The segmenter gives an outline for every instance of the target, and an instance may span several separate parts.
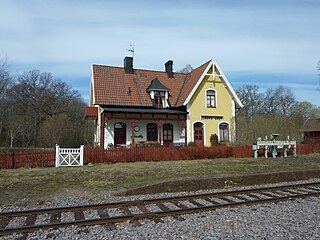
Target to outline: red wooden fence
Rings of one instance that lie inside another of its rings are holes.
[[[207,159],[219,158],[238,157],[251,157],[252,153],[251,146],[219,146],[215,147],[171,147],[145,148],[115,149],[111,150],[85,148],[84,164],[93,163],[106,163],[127,162],[150,161],[159,161],[182,160]]]
[[[85,148],[84,155],[84,164],[92,163],[96,164],[101,163],[138,162],[139,161],[160,161],[183,160],[206,159],[235,157],[239,158],[252,157],[253,153],[251,146],[218,146],[214,147],[165,147],[143,148],[128,148],[130,149],[123,148],[108,150],[96,148]],[[24,152],[0,153],[0,169],[9,169],[25,167],[51,167],[55,166],[55,150],[50,151],[34,152]],[[320,144],[301,144],[297,146],[297,154],[320,153]]]
[[[0,153],[0,169],[9,169],[25,167],[51,167],[55,165],[55,152],[53,149],[52,151],[30,152],[18,152]]]

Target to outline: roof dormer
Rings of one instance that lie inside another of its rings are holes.
[[[165,86],[160,82],[158,78],[156,78],[152,80],[148,88],[147,87],[147,91],[149,94],[153,104],[153,106],[161,108],[165,108],[170,107],[169,102],[169,91],[170,89]]]

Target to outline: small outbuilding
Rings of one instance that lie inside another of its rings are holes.
[[[300,131],[303,133],[304,144],[305,143],[320,143],[320,118],[315,118],[313,119],[309,119],[305,122]]]

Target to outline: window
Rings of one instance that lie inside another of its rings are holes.
[[[207,90],[206,94],[207,106],[208,108],[212,108],[216,107],[215,91],[213,90]]]
[[[221,123],[219,129],[220,127],[220,142],[228,142],[229,140],[229,125],[226,123]]]
[[[122,144],[126,144],[126,124],[121,122],[119,122],[114,125],[114,145],[116,146]]]
[[[158,129],[157,124],[153,123],[149,123],[148,125],[147,123],[147,141],[152,141],[157,142],[158,140]]]
[[[154,99],[157,107],[160,108],[164,107],[163,104],[163,102],[165,98],[165,92],[161,91],[155,91],[154,94]]]

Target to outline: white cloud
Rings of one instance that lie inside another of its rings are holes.
[[[0,55],[8,54],[11,67],[41,68],[54,73],[71,76],[84,76],[90,74],[90,63],[97,63],[111,65],[121,65],[127,47],[131,44],[135,44],[135,67],[162,70],[164,62],[169,59],[175,60],[175,70],[183,68],[186,64],[197,66],[210,58],[216,59],[225,71],[260,71],[282,73],[302,73],[311,74],[316,72],[315,66],[319,59],[320,45],[319,16],[320,4],[316,1],[255,1],[249,0],[239,1],[166,1],[152,2],[140,0],[136,1],[42,1],[38,0],[22,1],[15,0],[7,1],[0,0],[1,5],[0,26]]]

